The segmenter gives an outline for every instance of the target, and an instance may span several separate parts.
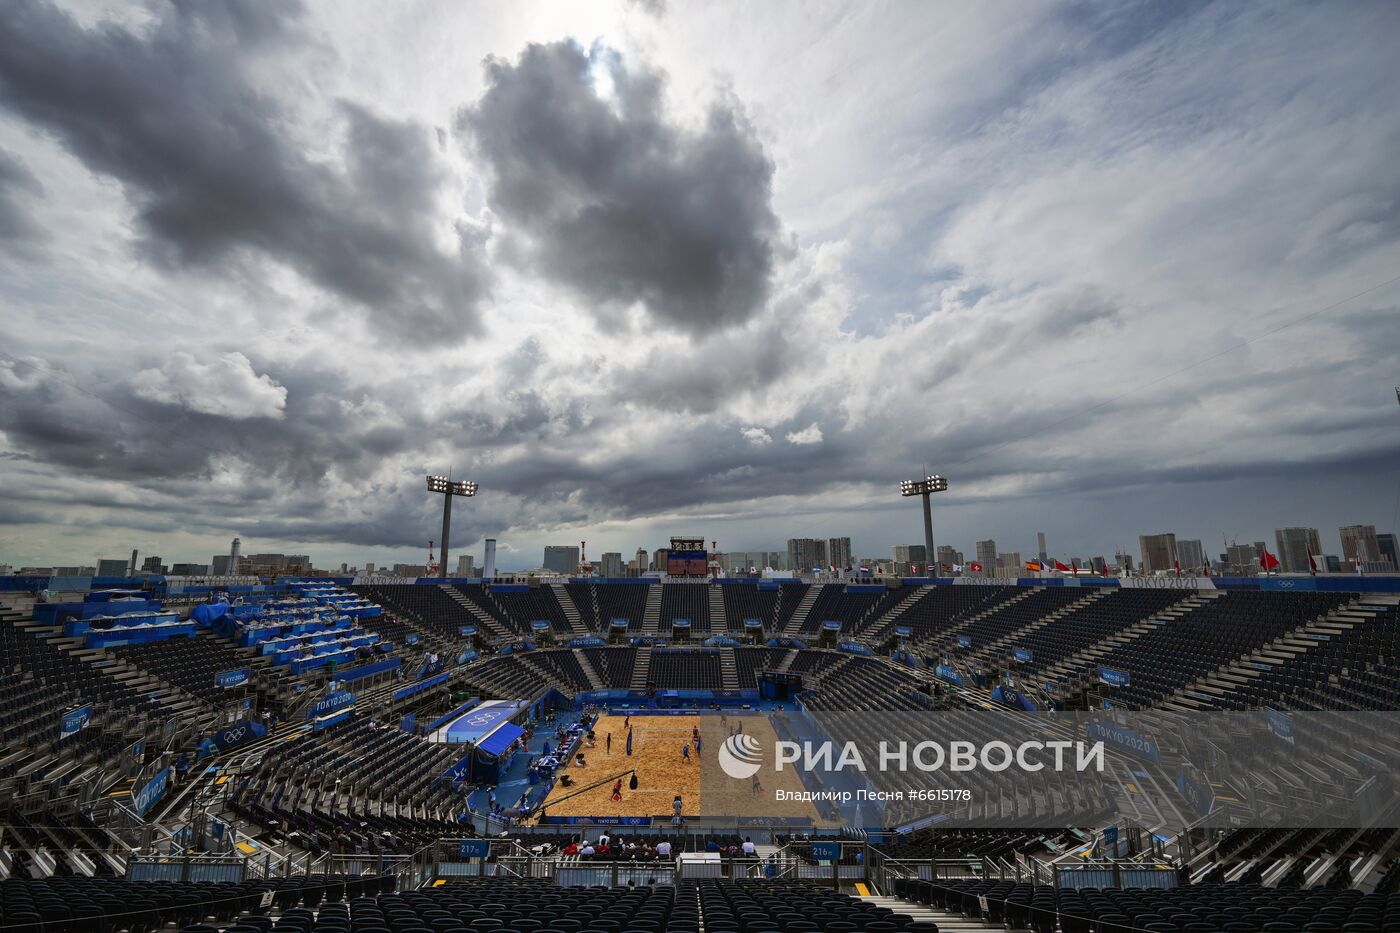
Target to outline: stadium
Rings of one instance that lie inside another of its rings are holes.
[[[0,933],[1400,933],[1400,1],[1262,3],[588,0],[3,0],[0,4]]]
[[[1120,579],[1116,577],[761,579],[699,575],[634,579],[571,577],[525,583],[428,577],[411,581],[90,579],[84,592],[59,579],[4,578],[5,680],[5,928],[239,930],[919,930],[976,928],[1186,930],[1381,929],[1400,884],[1393,729],[1325,748],[1311,716],[1345,732],[1400,706],[1400,590],[1394,577]],[[1048,719],[1056,730],[1087,716],[1089,736],[1115,730],[1096,782],[1065,771],[1003,786],[1004,772],[942,770],[943,795],[901,789],[891,776],[863,773],[854,787],[829,758],[775,767],[760,750],[778,742],[900,729],[994,742],[1001,730]],[[1205,758],[1193,750],[1214,716],[1267,715],[1259,735],[1219,739]],[[1299,814],[1269,807],[1269,794],[1306,790],[1321,800],[1371,803]],[[1249,756],[1262,743],[1267,781]]]

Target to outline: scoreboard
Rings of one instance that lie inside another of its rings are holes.
[[[703,538],[681,537],[672,537],[667,557],[667,575],[672,576],[707,576],[709,557]]]

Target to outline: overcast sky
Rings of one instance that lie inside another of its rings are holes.
[[[1400,481],[1400,56],[1400,4],[662,3],[63,3],[11,0],[0,17],[0,563],[84,563],[130,551],[203,562],[240,534],[246,551],[309,552],[320,565],[421,559],[440,519],[422,476],[438,471],[479,480],[481,495],[455,509],[454,551],[497,536],[506,568],[539,565],[543,544],[588,542],[589,554],[657,547],[671,534],[704,535],[725,550],[781,548],[788,537],[850,535],[860,556],[922,538],[918,505],[898,499],[895,483],[927,466],[952,482],[936,506],[936,539],[969,550],[980,537],[1029,554],[1041,529],[1058,556],[1109,554],[1148,532],[1253,542],[1281,525],[1316,525],[1334,554],[1341,523],[1394,529]]]

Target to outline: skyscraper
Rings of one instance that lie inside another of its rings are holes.
[[[578,570],[580,551],[579,546],[569,545],[559,546],[553,545],[544,547],[543,567],[563,575],[573,574]]]
[[[1143,574],[1150,574],[1160,571],[1174,570],[1177,551],[1177,541],[1174,533],[1164,533],[1153,535],[1141,535],[1139,539]]]
[[[827,542],[821,539],[801,538],[788,539],[787,548],[787,558],[789,569],[798,573],[811,573],[814,568],[825,568],[827,564]]]
[[[1280,569],[1285,572],[1302,573],[1310,572],[1308,553],[1316,556],[1321,554],[1320,537],[1317,529],[1301,527],[1276,528],[1277,557],[1280,563]]]
[[[952,546],[948,545],[939,545],[936,549],[936,562],[943,566],[950,568],[964,564],[964,554]]]
[[[1351,525],[1340,527],[1339,532],[1341,543],[1343,564],[1349,564],[1353,571],[1358,561],[1363,563],[1381,560],[1378,538],[1375,525]]]
[[[484,554],[483,577],[488,580],[493,579],[496,574],[496,539],[492,538],[486,538],[484,544]]]
[[[892,547],[892,556],[897,571],[901,572],[907,569],[912,565],[919,565],[920,571],[924,570],[927,563],[927,554],[925,545],[919,544],[897,545]]]
[[[995,572],[997,561],[997,552],[996,543],[992,538],[981,541],[977,541],[975,547],[976,561],[982,565],[984,573],[989,575]]]
[[[1392,569],[1400,569],[1400,556],[1397,552],[1397,544],[1396,535],[1389,533],[1377,535],[1379,559],[1389,561]]]
[[[1037,551],[1039,560],[1044,561],[1048,559],[1048,553],[1045,532],[1037,532]]]
[[[457,563],[456,576],[464,578],[471,578],[474,574],[474,555],[459,555]]]
[[[625,574],[621,552],[604,552],[600,558],[599,575],[604,578],[622,578]]]
[[[847,537],[836,537],[828,539],[827,546],[827,561],[829,565],[833,565],[840,571],[852,565],[851,539]]]
[[[1182,573],[1188,575],[1197,575],[1201,573],[1206,561],[1205,551],[1202,542],[1198,539],[1184,539],[1176,541],[1176,555],[1181,567]]]

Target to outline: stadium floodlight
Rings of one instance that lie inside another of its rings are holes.
[[[931,494],[948,491],[948,479],[938,475],[928,475],[919,480],[905,480],[900,482],[900,492],[903,497],[918,496],[922,498],[926,549],[925,562],[932,570],[932,576],[939,576],[939,568],[934,548],[931,502]]]
[[[447,574],[451,509],[453,497],[457,496],[470,498],[476,496],[478,485],[473,481],[454,481],[447,477],[430,474],[427,478],[427,488],[431,493],[444,495],[444,502],[439,573],[439,577],[445,579]]]

